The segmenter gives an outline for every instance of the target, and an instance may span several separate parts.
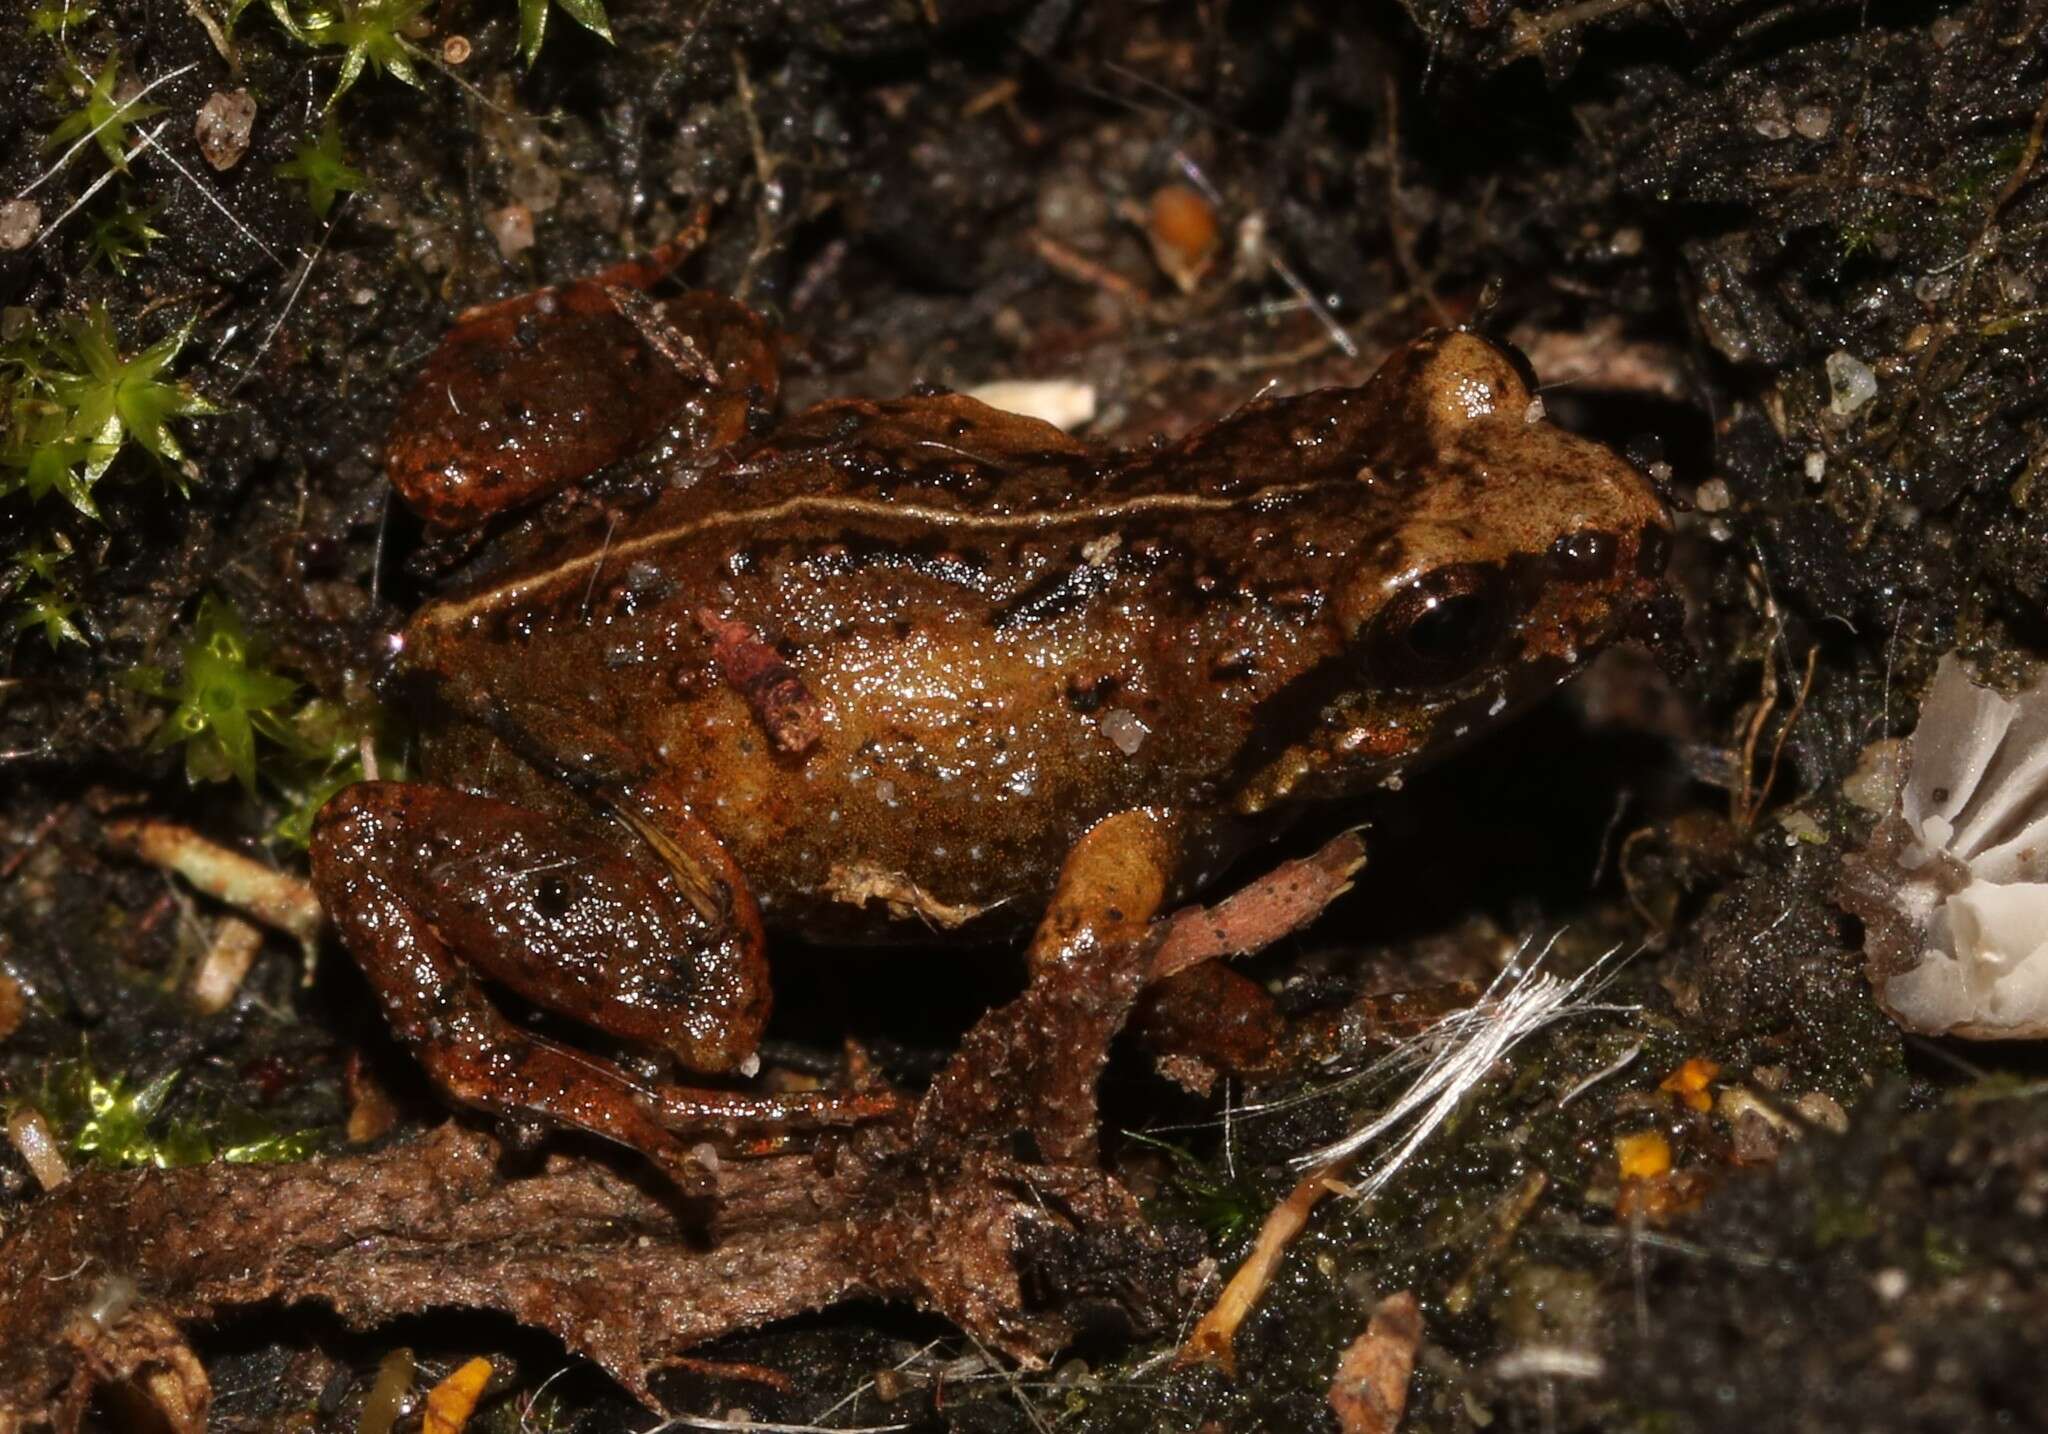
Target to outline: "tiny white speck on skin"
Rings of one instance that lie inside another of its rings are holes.
[[[1140,750],[1151,729],[1131,710],[1118,707],[1109,709],[1102,714],[1098,724],[1103,734],[1126,756],[1133,756]]]
[[[1454,400],[1464,412],[1468,420],[1475,420],[1485,417],[1493,411],[1493,395],[1489,386],[1483,382],[1470,379],[1461,379],[1455,386]]]
[[[1524,412],[1524,423],[1529,426],[1534,426],[1543,422],[1546,412],[1543,398],[1539,395],[1531,398]]]

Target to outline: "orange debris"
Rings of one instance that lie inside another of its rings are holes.
[[[421,1434],[461,1434],[494,1371],[489,1359],[478,1357],[470,1360],[440,1382],[428,1393]]]
[[[1662,1176],[1670,1170],[1672,1158],[1669,1142],[1660,1131],[1650,1130],[1620,1137],[1615,1144],[1623,1180],[1644,1180]]]
[[[1719,1074],[1721,1069],[1718,1063],[1704,1058],[1690,1058],[1660,1083],[1659,1089],[1676,1095],[1682,1103],[1694,1111],[1704,1113],[1710,1109],[1713,1102],[1707,1091],[1710,1084]]]

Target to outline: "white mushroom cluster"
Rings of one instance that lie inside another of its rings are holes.
[[[2037,671],[2028,687],[2009,697],[1977,684],[1955,654],[1943,658],[1921,708],[1896,806],[1852,870],[1844,892],[1845,905],[1865,919],[1871,977],[1880,1001],[1901,1025],[1916,1032],[1988,1039],[2048,1038],[2048,684]]]

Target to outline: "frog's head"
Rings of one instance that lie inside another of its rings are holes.
[[[1427,334],[1390,357],[1365,389],[1351,419],[1365,459],[1358,472],[1378,519],[1332,611],[1344,651],[1342,679],[1326,688],[1314,728],[1263,770],[1239,799],[1248,812],[1291,797],[1328,796],[1394,780],[1406,769],[1480,734],[1562,681],[1620,632],[1641,605],[1660,594],[1671,521],[1645,476],[1614,451],[1551,425],[1514,362],[1500,348],[1468,332]]]

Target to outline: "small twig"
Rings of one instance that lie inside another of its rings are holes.
[[[211,188],[172,154],[154,141],[153,136],[144,136],[144,142],[161,156],[217,209],[222,213],[237,230],[282,269],[286,267],[276,251],[242,221]]]
[[[768,148],[757,110],[755,94],[743,53],[736,49],[732,54],[736,89],[745,118],[761,195],[755,207],[756,241],[733,288],[732,296],[736,302],[745,303],[757,268],[774,246],[774,226],[769,209],[777,192],[775,175],[777,166]]]
[[[108,840],[141,861],[181,876],[194,887],[271,928],[296,938],[306,951],[309,976],[323,919],[322,908],[310,885],[209,840],[191,829],[159,820],[120,819],[106,825]]]
[[[242,73],[238,54],[218,21],[201,0],[185,0],[187,11],[208,35],[217,51],[233,73],[238,76]]]
[[[1809,649],[1802,681],[1790,707],[1776,734],[1763,780],[1739,815],[1739,829],[1748,831],[1761,814],[1777,776],[1783,751],[1790,734],[1802,712],[1814,683],[1818,646]],[[1775,677],[1771,678],[1769,699],[1761,704],[1756,718],[1752,722],[1744,756],[1744,790],[1747,794],[1753,771],[1754,748],[1763,725],[1775,703]]]
[[[110,166],[66,209],[41,230],[30,248],[38,247],[52,235],[75,213],[87,203],[116,176],[117,170]],[[142,136],[125,153],[123,164],[136,158],[169,125],[170,119],[159,122],[155,129]]]
[[[1207,1362],[1217,1364],[1226,1374],[1235,1375],[1234,1337],[1237,1328],[1255,1306],[1294,1239],[1306,1225],[1310,1213],[1325,1193],[1331,1193],[1337,1165],[1316,1169],[1299,1181],[1290,1194],[1269,1212],[1250,1251],[1210,1310],[1203,1316],[1181,1348],[1180,1359],[1183,1363]]]
[[[63,169],[73,157],[97,136],[103,129],[121,119],[156,88],[196,68],[198,63],[194,61],[153,80],[120,105],[104,119],[76,141],[41,175],[18,193],[17,198],[25,198]],[[159,131],[170,122],[166,120],[158,124]],[[137,151],[131,148],[127,157],[132,159]],[[102,183],[109,176],[102,176]]]
[[[1122,275],[1086,257],[1050,236],[1034,231],[1029,242],[1042,261],[1055,271],[1069,278],[1095,287],[1140,310],[1148,307],[1148,298],[1140,287]]]

